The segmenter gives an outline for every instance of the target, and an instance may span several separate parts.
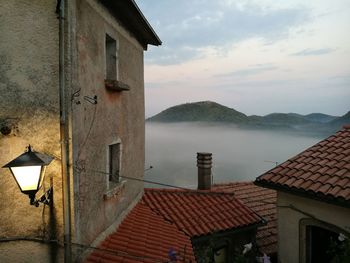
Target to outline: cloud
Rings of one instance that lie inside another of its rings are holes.
[[[319,49],[305,49],[301,51],[291,54],[293,56],[315,56],[328,54],[333,52],[337,49],[326,48],[323,48]]]
[[[157,89],[169,87],[175,87],[181,85],[183,85],[183,82],[179,81],[166,81],[164,82],[145,82],[145,88],[148,89]]]
[[[234,77],[242,77],[256,75],[264,72],[278,69],[278,67],[274,66],[271,64],[263,64],[259,65],[256,65],[250,68],[238,70],[228,73],[215,75],[215,77],[225,78]]]
[[[190,60],[202,56],[205,48],[211,47],[219,49],[250,38],[262,38],[269,41],[273,41],[286,36],[290,28],[301,24],[309,19],[309,13],[307,9],[296,8],[282,9],[264,9],[257,5],[252,3],[238,5],[229,1],[195,0],[191,1],[183,0],[176,0],[158,1],[157,4],[151,5],[144,0],[137,0],[138,3],[155,30],[163,41],[163,45],[154,49],[146,53],[146,62],[154,64],[176,64]]]
[[[202,57],[203,55],[198,49],[184,46],[181,46],[176,48],[172,48],[168,46],[163,46],[165,47],[159,46],[161,47],[151,47],[147,53],[146,54],[145,59],[147,63],[151,64],[164,65],[179,64],[185,61],[187,61],[193,59]]]

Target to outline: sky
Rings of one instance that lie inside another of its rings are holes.
[[[145,53],[145,97],[146,117],[150,117],[169,107],[184,103],[208,100],[214,101],[249,115],[263,115],[275,112],[293,112],[303,114],[318,112],[339,116],[344,114],[350,110],[350,0],[344,0],[219,0],[135,0],[139,7],[163,43],[159,47],[150,46]]]

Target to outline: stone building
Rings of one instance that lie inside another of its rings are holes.
[[[82,250],[107,233],[110,226],[118,223],[124,212],[132,207],[142,193],[143,183],[129,178],[142,179],[144,170],[144,94],[143,53],[149,44],[160,46],[161,42],[133,0],[114,1],[110,0],[60,0],[56,1],[36,0],[0,1],[0,166],[4,165],[22,153],[29,144],[38,152],[53,156],[54,160],[47,167],[43,184],[37,196],[52,185],[53,197],[51,206],[41,205],[37,207],[29,205],[28,197],[20,192],[8,169],[1,169],[0,202],[0,262],[46,262],[60,260],[72,261],[79,258]]]
[[[279,262],[321,263],[326,262],[349,262],[343,257],[350,251],[345,249],[350,236],[350,125],[346,125],[341,130],[267,172],[256,179],[255,184],[277,190],[277,208],[278,258]]]

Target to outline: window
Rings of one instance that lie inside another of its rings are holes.
[[[120,178],[121,154],[121,144],[119,143],[115,143],[117,144],[113,144],[109,145],[109,170],[109,182],[116,183],[118,183]]]
[[[307,226],[306,228],[307,244],[306,242],[307,249],[306,247],[307,257],[307,262],[312,263],[326,263],[331,262],[334,257],[334,251],[331,250],[332,246],[338,247],[338,236],[339,234],[324,228],[316,226]]]
[[[300,220],[299,251],[299,262],[304,263],[311,263],[318,262],[316,263],[332,262],[335,256],[342,253],[341,246],[342,241],[339,240],[339,233],[342,233],[344,230],[335,225],[330,224],[326,222],[311,218],[304,218]]]
[[[105,42],[105,46],[106,66],[106,79],[109,80],[117,80],[118,78],[118,44],[116,40],[111,37],[107,34],[106,33]]]

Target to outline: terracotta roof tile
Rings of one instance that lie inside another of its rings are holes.
[[[345,199],[350,198],[350,189],[348,188],[346,189],[341,191],[340,196],[341,196]]]
[[[311,147],[280,165],[257,178],[256,183],[263,185],[268,185],[279,190],[282,186],[286,191],[296,189],[305,193],[313,194],[317,193],[320,198],[332,199],[334,201],[350,204],[350,150],[350,128],[347,126],[333,135]]]
[[[212,191],[232,193],[240,200],[246,205],[262,217],[267,220],[267,225],[262,226],[258,227],[257,238],[257,243],[261,251],[267,254],[277,253],[277,224],[276,201],[277,191],[257,186],[252,182],[234,182],[236,183],[231,183],[215,185],[213,186]]]
[[[339,177],[339,180],[337,181],[337,185],[342,186],[350,184],[350,178],[347,178]],[[334,178],[336,178],[335,176]]]
[[[260,216],[239,200],[231,193],[226,193],[195,191],[191,191],[163,189],[146,189],[142,199],[126,217],[116,231],[103,241],[95,251],[87,258],[86,262],[168,262],[168,252],[172,248],[179,253],[182,258],[186,248],[186,259],[195,262],[193,250],[191,242],[191,237],[202,236],[214,232],[234,229],[257,224],[264,222]]]
[[[195,262],[195,259],[190,238],[177,228],[175,225],[168,222],[154,212],[146,205],[141,202],[139,202],[123,221],[117,230],[107,238],[98,247],[104,250],[96,250],[87,258],[85,262],[161,262],[166,262],[169,260],[168,255],[169,250],[173,249],[179,253],[179,257],[183,257],[185,252],[186,258]]]
[[[193,191],[165,189],[146,189],[142,199],[144,203],[150,207],[154,212],[162,216],[164,219],[174,223],[178,228],[191,237],[206,235],[214,231],[221,231],[238,228],[255,224],[262,222],[262,220],[259,216],[231,194],[225,193],[215,193],[199,191]]]

